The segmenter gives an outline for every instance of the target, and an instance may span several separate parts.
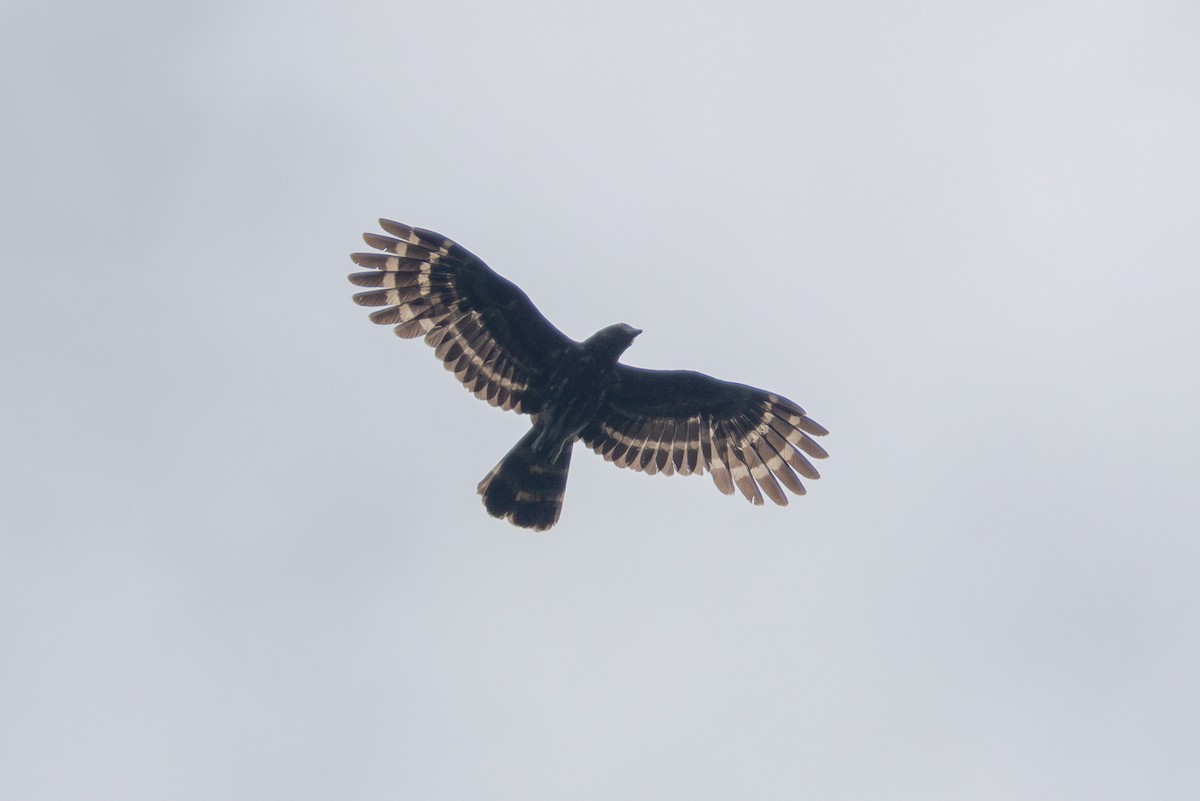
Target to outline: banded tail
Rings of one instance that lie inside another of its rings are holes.
[[[557,459],[551,460],[534,452],[533,443],[541,431],[535,425],[480,482],[477,489],[489,514],[498,518],[506,518],[514,525],[539,531],[548,530],[558,521],[564,498],[567,478],[574,441],[569,441],[562,449]]]

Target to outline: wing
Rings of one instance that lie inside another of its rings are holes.
[[[450,371],[478,397],[496,406],[534,415],[542,405],[539,388],[542,379],[563,353],[580,346],[552,325],[517,286],[499,275],[466,249],[437,233],[382,219],[379,225],[392,236],[364,233],[365,242],[383,253],[353,253],[353,262],[372,271],[350,274],[349,279],[354,285],[380,288],[354,295],[354,301],[363,306],[387,306],[369,315],[373,323],[395,325],[395,333],[404,338],[423,337]]]
[[[660,371],[617,365],[617,379],[601,409],[581,437],[595,451],[616,465],[650,473],[683,474],[710,472],[717,487],[725,494],[733,494],[735,485],[754,505],[762,505],[764,492],[776,505],[788,504],[780,485],[800,496],[806,491],[797,474],[815,480],[820,475],[806,456],[823,460],[828,453],[811,438],[829,433],[792,401],[775,394],[690,371]]]

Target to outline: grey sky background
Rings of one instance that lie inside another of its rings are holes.
[[[0,797],[10,799],[962,799],[1186,799],[1200,794],[1200,552],[1196,522],[1200,219],[1200,7],[1193,2],[785,3],[80,3],[12,2],[0,30],[3,295],[0,520]],[[486,517],[473,488],[529,423],[472,399],[419,343],[400,341],[350,303],[348,254],[380,215],[445,232],[522,286],[553,322],[576,339],[619,320],[647,329],[625,358],[638,366],[691,368],[787,394],[831,430],[823,479],[787,509],[754,508],[699,479],[644,477],[577,449],[560,526],[535,536]]]

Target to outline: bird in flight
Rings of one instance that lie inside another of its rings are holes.
[[[489,514],[520,527],[546,531],[559,520],[573,446],[580,440],[611,463],[650,474],[710,474],[720,492],[731,496],[737,488],[754,505],[762,505],[764,496],[781,506],[789,502],[783,488],[799,496],[806,493],[799,477],[820,478],[809,458],[824,459],[828,454],[812,437],[829,433],[798,405],[780,395],[691,371],[643,369],[622,364],[617,360],[642,331],[623,323],[606,327],[580,343],[569,338],[548,321],[522,291],[460,245],[431,231],[383,219],[378,222],[388,235],[364,233],[365,243],[380,252],[351,254],[352,261],[369,271],[348,275],[354,285],[373,288],[353,296],[357,305],[382,308],[370,314],[372,322],[392,326],[400,338],[423,337],[446,367],[470,391],[493,406],[531,415],[534,425],[476,487]]]

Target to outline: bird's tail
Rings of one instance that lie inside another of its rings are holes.
[[[531,429],[483,479],[477,489],[489,514],[499,518],[506,518],[516,526],[542,531],[549,529],[558,521],[564,498],[573,442],[567,442],[557,459],[551,460],[534,452],[532,445],[539,432],[536,427]]]

